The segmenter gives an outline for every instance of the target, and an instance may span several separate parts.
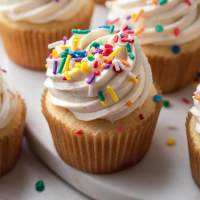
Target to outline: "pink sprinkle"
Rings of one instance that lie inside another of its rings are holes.
[[[189,100],[186,98],[182,98],[183,103],[188,104],[190,104],[190,100]]]
[[[184,0],[185,3],[189,6],[191,6],[192,5],[192,1],[190,0]]]
[[[113,20],[108,20],[107,23],[109,25],[114,24],[118,22],[119,22],[120,18],[119,17]]]
[[[124,31],[128,30],[128,25],[124,25],[122,29]]]
[[[119,37],[120,36],[116,35],[114,37],[114,43],[117,43],[119,39]]]
[[[180,28],[178,27],[177,26],[174,30],[174,32],[175,36],[179,36],[181,32]]]
[[[134,39],[125,39],[124,37],[121,41],[123,42],[134,43]]]
[[[139,115],[140,120],[144,120],[144,115],[142,114]]]
[[[77,135],[82,135],[83,134],[83,130],[82,129],[78,129],[74,131],[74,134]]]

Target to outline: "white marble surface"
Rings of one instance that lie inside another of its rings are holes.
[[[38,160],[38,158],[33,155],[27,147],[28,146],[24,143],[23,147],[23,151],[21,156],[15,168],[11,172],[4,176],[0,180],[0,200],[86,200],[88,199],[68,185],[68,184],[64,182],[59,178],[50,170]],[[44,181],[46,189],[43,192],[39,193],[35,190],[35,183],[41,179]]]

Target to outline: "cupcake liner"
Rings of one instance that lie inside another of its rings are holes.
[[[17,113],[15,117],[19,118],[18,119],[18,121],[17,121],[14,119],[8,127],[7,126],[5,132],[3,131],[0,135],[0,176],[4,175],[6,173],[12,169],[16,163],[19,157],[21,150],[21,146],[23,135],[24,126],[26,109],[24,102],[21,98],[20,96],[19,99],[19,108]]]
[[[186,127],[187,135],[188,145],[190,161],[191,170],[193,178],[197,185],[200,187],[200,143],[195,143],[194,139],[192,137],[192,131],[194,131],[194,127],[192,127],[192,115],[193,114],[189,113],[186,122]]]
[[[101,4],[105,4],[106,0],[95,0],[96,3]]]
[[[83,134],[75,134],[72,127],[68,127],[61,121],[50,113],[46,105],[46,101],[47,91],[45,91],[42,97],[42,111],[44,115],[48,122],[52,135],[54,143],[58,153],[63,160],[68,164],[80,170],[91,173],[100,174],[110,173],[124,169],[128,167],[132,166],[141,160],[148,150],[150,146],[160,110],[161,106],[159,103],[155,107],[155,112],[145,119],[137,126],[128,128],[120,131],[116,133],[116,131],[112,131],[108,133],[99,133],[85,132],[85,130]],[[120,126],[120,119],[117,124]]]
[[[62,21],[56,21],[46,24],[38,25],[22,22],[12,22],[4,16],[0,16],[0,30],[5,48],[7,53],[11,60],[12,60],[17,64],[29,69],[36,70],[45,70],[46,57],[47,57],[49,52],[48,49],[48,44],[61,39],[65,36],[69,37],[71,34],[71,28],[77,28],[84,29],[88,28],[90,24],[90,20],[93,12],[93,1],[88,1],[87,7],[82,13],[81,17],[74,16],[73,19],[66,21],[60,22]]]
[[[165,53],[161,56],[160,57],[159,52],[156,56],[155,54],[151,55],[150,49],[146,54],[147,56],[151,65],[152,72],[155,84],[158,85],[163,93],[168,93],[173,92],[182,88],[193,82],[194,79],[197,73],[200,68],[200,48],[198,48],[193,51],[189,52],[184,52],[177,55],[166,56]],[[170,49],[167,50],[170,51]]]

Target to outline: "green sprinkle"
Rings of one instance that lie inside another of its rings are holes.
[[[101,44],[97,42],[93,42],[92,44],[91,42],[90,48],[95,47],[95,48],[99,48]]]
[[[159,4],[162,5],[166,4],[168,1],[169,0],[159,0]]]
[[[72,29],[71,33],[72,32],[74,34],[87,34],[91,32],[91,30],[87,29],[86,30],[76,29]]]
[[[41,192],[43,192],[45,190],[45,186],[44,181],[40,180],[35,183],[35,187],[36,191]]]
[[[157,24],[155,27],[155,31],[159,33],[160,33],[164,31],[164,27],[160,24]]]
[[[89,61],[91,61],[95,60],[95,57],[93,56],[89,56],[87,57]]]
[[[132,51],[131,45],[128,43],[126,43],[125,46],[127,49],[128,53],[131,53]]]
[[[129,52],[128,55],[131,60],[134,60],[135,59],[135,55],[131,52]]]
[[[65,49],[61,54],[62,59],[63,58],[66,58],[68,56],[69,52],[69,48]]]
[[[112,25],[111,24],[109,32],[112,33],[114,32],[115,27],[116,26]]]
[[[103,93],[103,91],[99,91],[98,93],[98,97],[100,101],[105,101],[105,97]]]
[[[61,57],[58,68],[57,73],[60,73],[61,74],[63,70],[66,60],[66,57],[62,58]]]
[[[167,100],[163,100],[163,107],[168,108],[170,107],[170,102]]]

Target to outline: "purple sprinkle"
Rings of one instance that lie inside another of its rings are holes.
[[[56,75],[57,71],[58,62],[59,61],[55,60],[53,66],[53,74]]]
[[[95,77],[95,73],[91,73],[88,77],[86,82],[89,84],[90,84],[94,81]]]
[[[131,18],[131,15],[129,15],[125,18],[128,20],[132,19]]]
[[[4,73],[6,73],[8,72],[4,69],[0,67],[0,71]]]
[[[104,69],[109,69],[111,65],[109,64],[105,64]]]
[[[67,37],[65,35],[63,38],[64,45],[66,45]]]

